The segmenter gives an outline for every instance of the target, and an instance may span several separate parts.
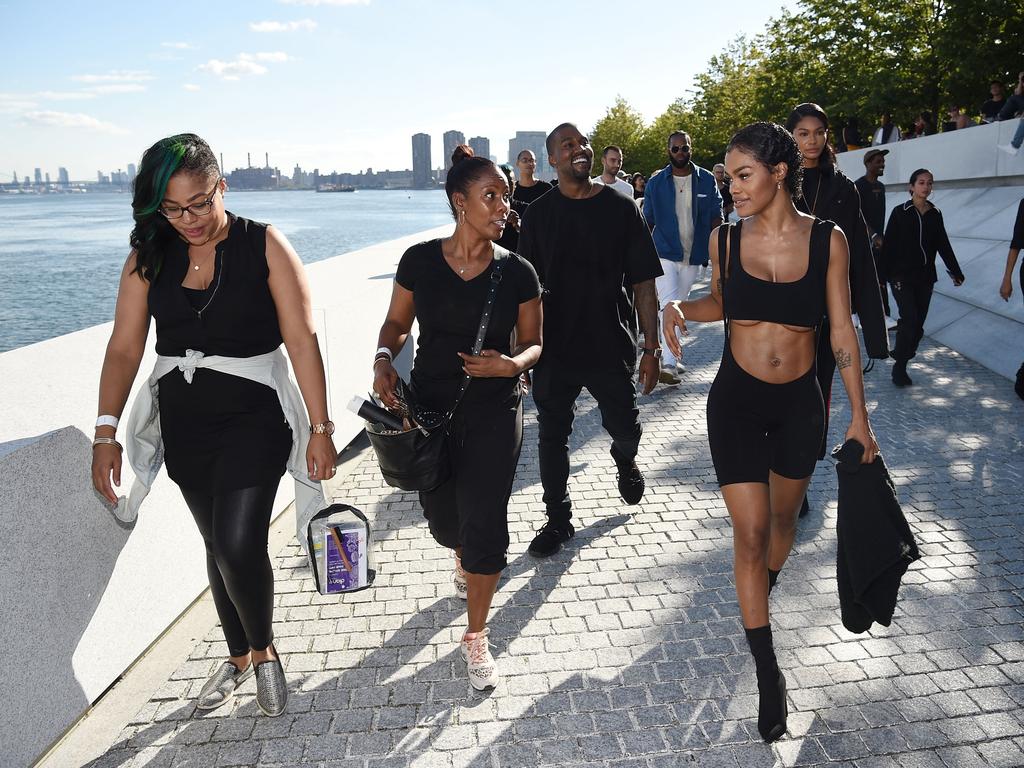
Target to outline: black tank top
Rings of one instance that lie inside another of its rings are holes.
[[[148,292],[149,311],[155,319],[157,336],[156,351],[161,355],[182,356],[188,348],[208,354],[235,357],[250,357],[271,352],[282,343],[276,308],[268,285],[269,269],[266,258],[266,225],[229,214],[229,235],[217,245],[214,257],[214,275],[209,288],[202,291],[191,291],[182,287],[189,265],[187,243],[178,239],[168,246],[161,267]]]
[[[826,314],[826,278],[829,261],[831,231],[835,225],[832,221],[816,220],[812,226],[809,241],[809,254],[807,270],[799,280],[784,282],[773,282],[753,277],[743,268],[740,250],[742,221],[731,226],[730,249],[723,298],[724,313],[727,320],[764,321],[801,327],[816,327]],[[724,237],[720,233],[719,248],[720,258],[724,251]]]

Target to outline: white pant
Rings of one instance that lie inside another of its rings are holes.
[[[663,309],[671,301],[686,300],[699,273],[700,266],[690,264],[685,261],[672,261],[664,259],[660,259],[664,274],[656,279],[656,287],[660,304]],[[663,349],[662,363],[664,367],[674,367],[677,361],[667,346],[664,342],[663,332],[659,328]]]

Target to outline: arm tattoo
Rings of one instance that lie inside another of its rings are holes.
[[[852,364],[852,354],[842,349],[838,349],[835,354],[836,364],[838,369],[841,370]]]
[[[723,285],[724,285],[723,281],[721,277],[719,277],[717,281],[717,290],[720,295],[723,294]]]

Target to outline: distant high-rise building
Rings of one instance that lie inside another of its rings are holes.
[[[103,184],[105,180],[105,177],[102,171],[97,170],[97,181],[99,184]]]
[[[487,137],[471,137],[469,141],[469,146],[473,149],[475,156],[486,158],[490,158],[490,142]]]
[[[34,180],[36,185],[42,185],[43,181],[41,169],[36,167],[34,170]]]
[[[49,187],[51,183],[49,172],[45,172],[45,184],[48,188]]]
[[[535,178],[543,180],[551,180],[555,175],[548,162],[548,157],[545,144],[547,135],[544,131],[517,131],[514,137],[509,140],[509,157],[508,162],[514,166],[518,154],[525,149],[531,150],[536,157],[536,165]]]
[[[133,183],[135,179],[137,171],[135,163],[128,163],[127,166],[127,177],[128,183]]]
[[[412,135],[412,155],[413,187],[423,189],[431,186],[431,136],[422,132]]]
[[[58,183],[61,187],[65,188],[69,186],[69,175],[67,169],[64,167],[60,167],[58,171]]]
[[[465,136],[461,131],[451,130],[443,133],[444,161],[444,168],[446,173],[451,167],[451,156],[455,148],[461,144],[465,144]]]

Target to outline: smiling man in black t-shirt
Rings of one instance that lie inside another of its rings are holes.
[[[533,392],[538,411],[540,470],[548,519],[528,548],[535,557],[554,555],[574,533],[567,483],[569,471],[568,437],[571,432],[576,399],[584,387],[596,398],[604,426],[612,438],[611,454],[617,465],[619,493],[628,504],[637,504],[644,494],[644,479],[635,462],[641,431],[633,377],[637,356],[637,322],[646,342],[639,364],[639,383],[645,395],[656,385],[660,369],[657,322],[658,305],[654,279],[663,272],[649,231],[634,201],[589,179],[594,154],[587,138],[571,123],[559,125],[547,138],[549,161],[559,176],[556,189],[536,200],[525,213],[520,236],[520,254],[535,266],[543,286],[543,353],[534,373]]]

